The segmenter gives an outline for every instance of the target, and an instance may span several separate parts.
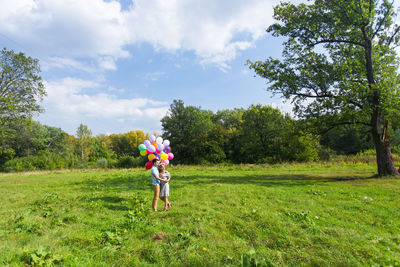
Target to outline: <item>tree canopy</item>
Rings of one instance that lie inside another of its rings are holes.
[[[316,0],[311,4],[298,4],[282,3],[274,8],[274,18],[278,21],[267,29],[274,36],[287,37],[281,59],[270,58],[265,61],[248,62],[249,66],[260,76],[268,79],[269,85],[267,90],[280,94],[294,103],[294,110],[300,118],[320,120],[320,126],[328,128],[340,125],[360,124],[368,126],[376,148],[379,175],[398,174],[390,158],[390,140],[383,138],[383,127],[385,119],[391,121],[399,118],[400,110],[400,77],[398,71],[399,60],[394,49],[399,45],[400,33],[400,26],[394,23],[396,15],[394,8],[394,1],[380,0]]]
[[[39,75],[40,71],[39,60],[28,57],[23,53],[15,53],[11,50],[4,49],[0,52],[0,109],[1,119],[21,117],[29,117],[34,112],[42,111],[38,102],[46,95],[41,76]]]

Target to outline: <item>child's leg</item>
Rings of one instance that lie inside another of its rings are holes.
[[[157,205],[159,196],[160,186],[158,185],[153,185],[154,191],[154,195],[152,205],[153,211],[157,211]]]
[[[164,211],[166,211],[169,206],[169,203],[167,197],[168,196],[164,197],[165,204],[164,207]]]

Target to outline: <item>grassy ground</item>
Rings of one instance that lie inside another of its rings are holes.
[[[171,167],[171,193],[172,209],[161,213],[162,205],[160,200],[158,213],[151,212],[152,189],[149,171],[142,169],[102,171],[76,171],[9,174],[0,174],[0,265],[12,266],[60,264],[64,266],[133,266],[137,265],[200,266],[286,266],[400,266],[400,179],[374,179],[375,166],[363,164],[342,164],[338,165],[301,165],[255,166]]]

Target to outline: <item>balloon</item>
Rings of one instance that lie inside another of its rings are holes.
[[[157,150],[156,149],[153,145],[150,145],[148,148],[148,152],[149,150],[152,154],[153,153]]]
[[[161,153],[164,149],[164,145],[162,144],[158,144],[157,148]]]
[[[170,153],[171,151],[171,147],[169,146],[165,146],[163,151],[166,153]]]
[[[145,156],[147,155],[149,162],[146,163],[145,166],[146,169],[151,169],[153,166],[152,159],[153,161],[155,157],[162,161],[163,164],[168,165],[169,165],[170,161],[174,158],[174,156],[171,152],[170,142],[169,140],[165,140],[164,141],[162,137],[157,137],[154,135],[150,135],[148,140],[144,140],[143,144],[139,144],[138,148],[140,151],[140,155]]]
[[[163,142],[163,138],[161,137],[157,137],[156,141],[158,144],[162,144]]]
[[[162,160],[164,160],[168,159],[168,155],[165,153],[163,153],[160,155]]]
[[[149,140],[145,140],[143,144],[146,146],[147,149],[151,144]]]
[[[153,164],[152,161],[150,161],[145,164],[145,168],[148,170],[152,168]]]
[[[170,145],[170,141],[168,140],[164,140],[163,142],[164,146],[169,146]]]

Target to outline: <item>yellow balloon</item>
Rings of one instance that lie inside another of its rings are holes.
[[[163,160],[164,160],[168,159],[168,155],[165,153],[164,153],[160,155]]]
[[[144,151],[140,151],[140,155],[145,156],[147,155],[147,153],[145,149]]]
[[[155,157],[155,155],[153,154],[149,154],[148,157],[149,161],[152,161]]]

